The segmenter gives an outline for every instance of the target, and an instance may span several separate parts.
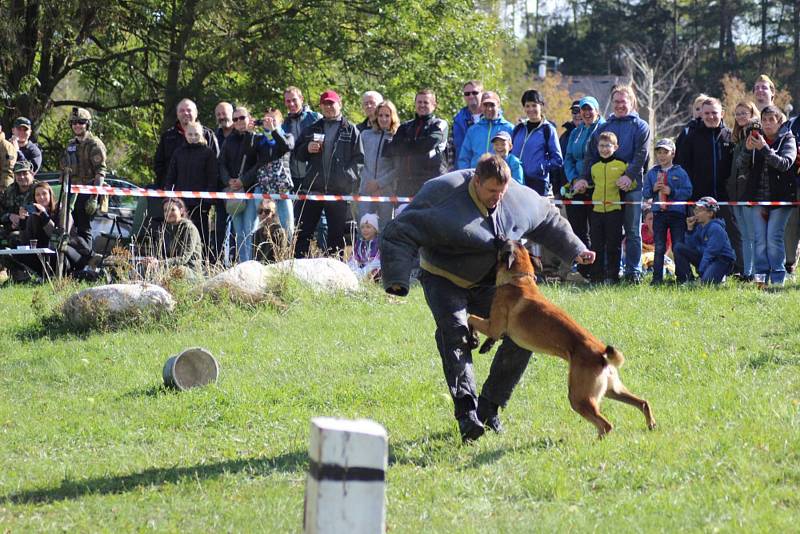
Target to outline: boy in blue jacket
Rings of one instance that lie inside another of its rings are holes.
[[[655,153],[658,164],[652,167],[645,176],[642,195],[644,199],[651,199],[656,201],[652,208],[653,220],[654,253],[652,286],[663,283],[664,259],[667,249],[667,235],[669,231],[673,242],[683,242],[686,231],[685,204],[669,205],[662,202],[690,200],[692,192],[692,185],[687,172],[678,165],[673,165],[676,147],[674,142],[667,137],[656,142]],[[680,283],[687,281],[690,273],[678,267],[682,265],[676,265],[676,279]]]
[[[507,131],[498,131],[492,138],[492,144],[495,154],[503,158],[509,166],[512,178],[519,183],[524,185],[524,178],[522,166],[520,160],[515,156],[511,152],[513,146],[511,136]]]
[[[696,201],[693,211],[694,215],[686,219],[687,231],[683,241],[674,243],[673,250],[675,257],[676,269],[685,269],[688,273],[690,264],[697,268],[702,283],[711,284],[719,284],[724,281],[726,275],[732,271],[736,257],[727,234],[724,221],[715,218],[719,205],[713,197],[705,196]]]

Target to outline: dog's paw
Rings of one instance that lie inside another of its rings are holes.
[[[490,351],[496,342],[496,340],[492,338],[487,338],[482,345],[479,350],[479,354],[484,354]]]

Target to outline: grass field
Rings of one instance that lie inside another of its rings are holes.
[[[795,284],[773,293],[733,284],[723,289],[652,289],[648,286],[592,289],[548,286],[544,292],[600,337],[625,352],[627,361],[621,372],[627,387],[650,401],[659,427],[650,433],[639,411],[606,399],[602,409],[616,427],[606,440],[597,441],[594,428],[571,411],[566,396],[566,364],[551,356],[536,356],[503,416],[506,432],[464,447],[460,443],[432,334],[433,324],[418,287],[404,300],[389,300],[377,289],[352,297],[318,297],[291,286],[283,297],[289,306],[241,306],[198,299],[179,287],[179,306],[173,317],[122,328],[77,333],[51,318],[55,305],[73,290],[23,287],[0,288],[0,532],[132,532],[297,532],[301,530],[310,418],[321,415],[374,419],[385,426],[391,436],[386,518],[390,532],[789,532],[800,524],[800,292]],[[221,362],[217,385],[180,394],[162,390],[160,373],[166,358],[190,346],[206,346]],[[479,383],[488,373],[490,357],[475,355]]]

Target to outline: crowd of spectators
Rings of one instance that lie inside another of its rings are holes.
[[[364,120],[356,124],[345,115],[340,94],[327,89],[313,102],[321,112],[312,111],[298,86],[284,90],[284,111],[273,107],[253,115],[248,107],[221,102],[214,109],[215,130],[200,124],[196,103],[186,98],[177,104],[175,125],[163,133],[155,150],[153,188],[181,191],[223,191],[279,194],[368,195],[414,197],[426,181],[449,171],[470,170],[485,153],[499,154],[509,165],[512,178],[543,196],[564,200],[594,200],[594,205],[567,203],[561,209],[578,238],[598,254],[596,264],[574,266],[580,277],[595,283],[642,282],[642,208],[653,214],[647,237],[654,285],[663,283],[671,249],[696,240],[702,224],[686,203],[712,198],[714,229],[722,229],[733,253],[728,272],[708,277],[697,268],[700,279],[719,281],[732,274],[746,281],[780,285],[794,268],[800,232],[796,206],[727,206],[724,201],[796,201],[798,188],[797,136],[800,121],[788,118],[774,104],[775,86],[765,74],[753,84],[752,100],[736,103],[732,130],[724,124],[725,111],[718,99],[702,94],[693,100],[692,117],[675,140],[664,138],[655,143],[655,162],[649,162],[650,128],[638,115],[636,93],[630,85],[615,85],[609,96],[611,113],[604,115],[597,95],[587,95],[570,103],[571,120],[562,125],[562,133],[548,118],[544,95],[532,88],[520,96],[522,118],[514,124],[505,118],[502,98],[473,79],[462,85],[464,105],[450,122],[438,115],[435,92],[423,88],[415,95],[413,115],[403,122],[398,107],[375,90],[363,93],[361,103]],[[143,200],[149,211],[144,231],[161,232],[161,249],[145,254],[147,268],[163,263],[201,274],[203,264],[327,255],[342,257],[364,278],[380,277],[378,246],[381,230],[403,206],[386,202],[273,199],[211,201],[188,199],[163,203]],[[58,205],[51,189],[34,181],[43,155],[31,138],[31,120],[19,116],[10,139],[0,136],[0,235],[10,246],[27,240],[46,241],[58,224]],[[70,241],[70,263],[83,267],[91,253],[91,238],[83,231],[82,242]],[[681,284],[695,278],[687,262],[675,262],[675,280]],[[86,213],[73,209],[72,216],[85,231]]]

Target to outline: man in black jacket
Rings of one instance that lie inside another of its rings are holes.
[[[435,116],[436,102],[435,94],[429,89],[421,89],[415,97],[415,118],[401,124],[391,142],[383,153],[383,157],[396,157],[398,162],[397,196],[414,196],[428,179],[442,175],[447,171],[446,148],[448,133],[448,122]]]
[[[724,113],[720,100],[708,97],[702,104],[702,123],[693,128],[688,129],[677,150],[675,162],[686,170],[692,183],[692,201],[708,195],[723,202],[727,200],[726,182],[731,173],[733,144],[731,138],[731,130],[725,126],[722,120]],[[720,206],[718,216],[724,219],[728,235],[737,257],[735,271],[742,273],[741,236],[730,206]]]
[[[307,172],[299,187],[300,193],[340,195],[350,195],[358,181],[357,165],[363,163],[364,156],[358,129],[341,114],[341,98],[334,90],[327,90],[320,95],[320,105],[323,118],[304,129],[296,143],[293,153],[295,158],[308,164]],[[324,210],[327,222],[327,252],[338,252],[343,250],[345,245],[345,228],[349,203],[340,201],[299,200],[294,207],[298,234],[294,257],[301,258],[307,256],[311,239]]]
[[[158,189],[163,188],[170,161],[175,150],[186,143],[184,129],[190,123],[197,121],[198,113],[196,105],[192,100],[185,98],[179,102],[176,108],[177,120],[174,126],[163,133],[158,144],[154,160],[155,185]],[[209,128],[203,127],[203,136],[207,142],[207,146],[213,150],[215,155],[219,156],[219,147],[216,136]]]

